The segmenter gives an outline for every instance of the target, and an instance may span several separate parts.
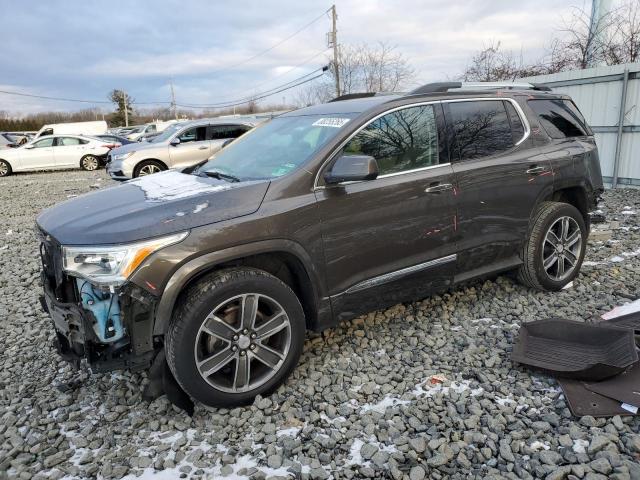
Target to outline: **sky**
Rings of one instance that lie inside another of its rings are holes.
[[[106,101],[108,92],[114,88],[124,89],[138,102],[170,101],[170,81],[174,84],[177,103],[206,104],[230,101],[273,88],[313,71],[327,63],[326,33],[331,29],[330,16],[324,13],[334,1],[269,0],[224,2],[209,0],[100,1],[90,0],[48,1],[24,0],[18,5],[10,0],[0,0],[2,43],[0,50],[0,90],[58,97]],[[541,57],[550,39],[569,16],[573,7],[586,8],[592,3],[585,0],[336,0],[339,45],[385,42],[404,55],[416,71],[416,84],[449,79],[459,75],[474,52],[499,40],[504,48],[531,60]],[[55,110],[76,110],[93,107],[111,111],[110,104],[86,104],[44,100],[0,94],[0,110],[16,115]],[[296,93],[294,89],[264,100],[270,103],[293,102]],[[318,19],[286,42],[281,41],[314,20]],[[283,42],[265,54],[250,59],[279,42]]]

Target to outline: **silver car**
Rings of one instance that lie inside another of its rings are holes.
[[[238,137],[250,130],[263,120],[244,120],[228,119],[203,119],[173,124],[159,135],[153,138],[148,142],[129,144],[112,150],[107,157],[107,171],[114,180],[125,180],[155,173],[172,168],[182,168],[194,165],[210,157],[223,147],[225,143]]]

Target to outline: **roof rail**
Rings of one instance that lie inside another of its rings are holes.
[[[329,103],[334,102],[353,99],[362,98],[372,97],[376,95],[376,93],[374,92],[364,92],[360,93],[354,93],[344,94],[330,100]]]
[[[408,93],[407,95],[417,95],[431,93],[444,93],[453,90],[461,90],[468,89],[472,90],[487,89],[509,89],[526,90],[551,91],[549,87],[540,84],[536,84],[521,82],[437,82],[424,85]]]

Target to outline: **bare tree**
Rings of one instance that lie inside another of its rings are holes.
[[[637,1],[629,0],[620,6],[616,11],[612,12],[612,21],[607,33],[609,40],[603,47],[603,53],[604,61],[609,65],[628,63],[633,63],[640,60],[640,5]]]
[[[529,64],[525,64],[521,56],[517,62],[512,52],[503,50],[500,41],[493,41],[490,45],[475,53],[461,77],[466,81],[479,81],[484,82],[512,80],[516,78],[537,75],[545,72],[545,68],[542,62],[538,62]]]
[[[341,45],[339,52],[337,67],[340,79],[340,94],[368,92],[390,92],[397,91],[414,79],[415,73],[405,56],[395,50],[396,48],[382,42],[373,47],[364,44],[352,45]],[[297,104],[302,105],[308,105],[327,101],[335,96],[336,65],[332,62],[325,80],[316,82],[300,90],[296,96]]]
[[[606,61],[606,52],[611,50],[617,38],[613,33],[616,17],[615,12],[609,12],[599,18],[596,24],[591,25],[591,12],[578,8],[574,8],[570,17],[563,20],[564,26],[557,31],[560,35],[552,40],[548,53],[548,72],[552,73],[565,70],[587,68],[592,64]]]

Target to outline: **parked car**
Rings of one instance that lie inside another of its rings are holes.
[[[35,135],[35,138],[51,135],[92,135],[103,134],[107,132],[107,123],[104,121],[87,121],[85,122],[65,123],[44,125]]]
[[[8,134],[0,134],[0,150],[5,149],[14,148],[18,146],[15,138]]]
[[[603,188],[597,149],[592,132],[569,97],[526,84],[467,88],[459,83],[429,84],[405,95],[373,96],[318,105],[281,115],[229,145],[206,163],[179,171],[168,171],[88,194],[42,212],[36,220],[42,236],[43,278],[46,305],[55,325],[57,348],[64,357],[77,362],[85,357],[94,370],[149,366],[156,353],[164,349],[170,369],[187,394],[207,405],[227,407],[251,402],[256,395],[266,395],[280,385],[297,364],[307,330],[320,331],[373,309],[421,298],[473,278],[513,269],[525,286],[556,292],[576,278],[583,260],[589,229],[589,212],[595,209]],[[164,140],[184,134],[182,128]]]
[[[172,168],[184,168],[206,160],[222,148],[223,144],[242,135],[255,126],[257,121],[243,121],[208,119],[192,121],[172,124],[161,134],[147,142],[140,142],[115,149],[110,153],[107,159],[107,171],[114,180],[125,180],[155,173]]]
[[[125,137],[113,134],[107,134],[95,135],[93,137],[110,143],[114,145],[113,148],[115,148],[133,143],[135,143]]]
[[[135,141],[139,140],[142,136],[150,135],[162,132],[167,129],[171,125],[176,123],[176,120],[169,120],[171,121],[158,122],[154,122],[143,125],[127,133],[127,138],[130,140]]]
[[[96,138],[73,135],[62,135],[60,136],[47,136],[37,138],[26,144],[19,147],[0,151],[0,177],[7,176],[14,172],[60,169],[79,168],[90,171],[95,170],[103,164],[107,153],[113,146]]]

